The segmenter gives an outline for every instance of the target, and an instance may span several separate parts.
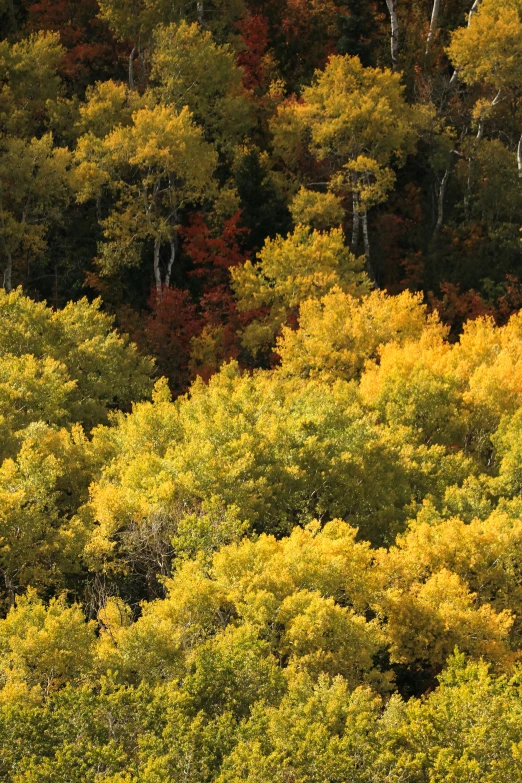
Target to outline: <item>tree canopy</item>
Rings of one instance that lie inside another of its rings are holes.
[[[0,767],[0,780],[9,783],[517,783],[522,779],[522,255],[522,0],[421,3],[417,0],[0,0]]]

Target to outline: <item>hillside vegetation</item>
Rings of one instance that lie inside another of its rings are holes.
[[[522,88],[522,0],[315,0],[5,0],[0,6],[0,781],[8,783],[519,783],[522,778]]]

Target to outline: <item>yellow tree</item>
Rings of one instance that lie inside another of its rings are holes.
[[[99,138],[103,138],[107,135],[118,125],[128,126],[132,124],[133,113],[141,109],[157,103],[149,93],[140,94],[136,91],[130,91],[126,85],[112,80],[92,84],[87,88],[85,102],[80,105],[75,128],[78,137],[90,133]]]
[[[31,590],[10,609],[6,618],[0,621],[0,679],[3,685],[14,687],[26,698],[31,690],[33,698],[39,694],[47,695],[64,684],[80,679],[90,669],[95,638],[95,622],[87,622],[79,605],[67,606],[63,597],[52,599],[47,607]]]
[[[107,22],[117,38],[125,42],[130,42],[132,49],[129,56],[129,87],[134,90],[134,61],[137,55],[142,63],[142,78],[145,74],[145,63],[146,51],[150,47],[158,27],[183,20],[196,21],[202,25],[210,20],[213,28],[225,27],[239,17],[244,9],[243,0],[181,0],[99,0],[100,15]]]
[[[61,81],[58,75],[58,68],[65,52],[61,45],[59,33],[40,32],[12,44],[7,40],[0,41],[0,124],[2,131],[13,135],[30,136],[42,128],[42,122],[56,103],[60,93]]]
[[[152,387],[150,376],[153,370],[152,360],[139,356],[135,346],[113,329],[113,319],[100,311],[101,300],[91,303],[83,299],[55,312],[43,303],[38,303],[23,295],[20,288],[10,294],[0,291],[0,385],[4,391],[0,395],[0,413],[3,428],[2,452],[9,443],[8,431],[20,429],[39,419],[55,424],[69,424],[80,421],[87,430],[107,420],[108,411],[118,407],[127,409],[133,401],[149,397]]]
[[[70,154],[67,149],[53,147],[52,135],[48,134],[40,139],[25,140],[9,135],[0,140],[0,245],[4,259],[3,285],[7,292],[12,291],[13,265],[22,260],[26,263],[44,252],[46,248],[46,234],[49,226],[58,221],[69,198],[69,171]]]
[[[240,310],[267,310],[267,314],[256,319],[244,329],[242,336],[243,344],[254,353],[273,345],[275,337],[291,313],[307,300],[319,298],[336,287],[355,296],[366,292],[369,288],[369,282],[362,268],[361,260],[354,257],[345,245],[342,229],[338,228],[328,232],[312,231],[308,226],[298,225],[294,232],[285,238],[278,236],[273,240],[267,239],[258,257],[258,262],[255,266],[248,260],[244,266],[232,270],[233,285]]]
[[[335,56],[330,59],[325,71],[316,73],[314,84],[304,89],[301,101],[284,105],[273,123],[276,149],[282,157],[292,160],[297,149],[307,144],[314,157],[324,164],[325,182],[309,184],[322,185],[336,192],[352,193],[353,209],[352,253],[357,250],[361,223],[367,260],[370,269],[370,250],[367,219],[367,212],[370,207],[385,200],[387,192],[393,187],[395,175],[390,167],[392,162],[400,165],[414,148],[417,135],[415,114],[405,101],[399,76],[386,69],[363,67],[358,57]]]
[[[70,154],[64,149],[55,149],[50,133],[39,138],[31,138],[45,127],[59,96],[61,83],[57,70],[64,53],[57,34],[39,33],[12,44],[6,40],[0,42],[0,154],[0,251],[4,258],[3,285],[8,292],[12,289],[13,267],[18,260],[26,264],[46,251],[45,237],[49,226],[60,219],[62,209],[68,201],[67,170]]]
[[[482,84],[490,95],[478,101],[474,113],[478,123],[478,139],[482,137],[485,119],[494,107],[505,101],[509,102],[510,112],[516,119],[517,129],[520,133],[520,107],[522,71],[522,2],[518,0],[483,0],[470,18],[468,26],[458,29],[453,33],[448,53],[460,77],[469,85]],[[517,155],[519,176],[522,177],[522,135],[517,142]]]
[[[40,592],[63,586],[73,574],[77,579],[82,569],[80,557],[86,532],[73,516],[78,505],[85,501],[96,458],[91,459],[87,440],[80,426],[73,427],[71,434],[66,429],[57,430],[40,421],[17,433],[20,446],[16,459],[6,458],[0,465],[0,602],[12,604],[16,595],[30,585]]]
[[[341,378],[348,380],[359,376],[366,362],[377,356],[380,347],[391,341],[401,346],[405,341],[417,339],[425,330],[444,332],[436,316],[428,316],[426,309],[421,302],[421,296],[406,291],[397,296],[389,296],[381,291],[375,291],[358,298],[337,288],[320,299],[310,299],[300,305],[298,330],[285,326],[278,341],[277,351],[282,360],[281,372],[285,375],[295,375],[308,378],[320,377],[331,382]]]
[[[118,126],[101,139],[89,133],[80,138],[76,151],[78,199],[82,201],[97,196],[107,188],[115,197],[112,210],[102,223],[106,242],[101,245],[99,263],[104,272],[113,273],[122,267],[136,265],[140,262],[143,245],[152,242],[154,278],[158,294],[169,284],[176,253],[176,235],[181,209],[189,203],[193,203],[211,195],[215,189],[213,175],[217,160],[215,148],[204,140],[202,129],[194,123],[192,116],[186,107],[178,113],[173,109],[160,105],[153,108],[143,108],[132,114],[132,122],[128,127]],[[167,259],[163,263],[162,250],[164,246],[170,247]]]
[[[180,111],[187,105],[196,120],[205,130],[209,138],[215,139],[220,148],[234,146],[241,142],[251,128],[253,121],[252,105],[248,93],[242,84],[243,70],[235,64],[236,54],[229,45],[218,45],[214,40],[211,32],[202,28],[199,24],[182,22],[157,30],[155,37],[155,45],[151,57],[151,78],[156,85],[155,91],[161,102]]]

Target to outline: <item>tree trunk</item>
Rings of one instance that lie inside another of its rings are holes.
[[[517,160],[519,176],[522,180],[522,135],[519,140],[518,146],[517,149]]]
[[[432,13],[429,32],[427,40],[425,54],[428,55],[430,47],[434,39],[438,24],[438,20],[440,8],[440,0],[434,0],[432,9]]]
[[[197,5],[197,16],[199,24],[202,26],[204,25],[204,5],[203,0],[198,0]]]
[[[165,287],[168,288],[170,284],[171,274],[173,266],[176,256],[176,237],[170,240],[170,247],[171,251],[167,269],[165,280]]]
[[[476,138],[480,141],[482,139],[485,125],[485,120],[482,115],[479,119],[478,129]],[[494,108],[501,100],[501,89],[499,89],[497,94],[491,103],[490,108]]]
[[[399,28],[397,14],[397,5],[396,0],[385,0],[390,14],[391,28],[391,36],[390,40],[391,56],[392,68],[395,72],[398,67]]]
[[[154,272],[156,288],[158,299],[161,299],[162,293],[162,286],[160,264],[160,255],[161,241],[160,237],[156,237],[154,244]]]
[[[364,246],[366,261],[366,267],[368,275],[374,284],[376,283],[375,277],[371,263],[370,243],[369,239],[368,224],[367,213],[366,211],[362,213],[361,218],[363,233]]]
[[[437,236],[443,224],[444,212],[444,202],[445,192],[450,173],[450,164],[449,162],[441,182],[438,195],[437,208],[437,220],[435,228],[433,232],[432,239],[436,239]]]
[[[477,11],[479,6],[481,2],[481,0],[475,0],[472,7],[471,8],[468,17],[468,28],[470,25],[473,14]]]
[[[129,81],[129,88],[131,91],[134,90],[134,60],[136,52],[136,46],[134,46],[130,54],[129,59],[128,75]]]
[[[7,293],[10,293],[12,290],[12,266],[13,268],[12,257],[10,251],[6,251],[7,261],[7,265],[4,274],[4,288]]]
[[[351,251],[355,254],[359,240],[360,224],[360,215],[358,207],[358,198],[356,193],[353,193],[353,221],[352,232]]]
[[[480,4],[482,0],[475,0],[469,12],[467,26],[469,28],[473,14],[477,11]],[[457,80],[458,76],[458,70],[456,69],[451,77],[450,84],[452,84]]]
[[[464,209],[465,217],[466,221],[470,222],[471,210],[470,206],[471,202],[472,181],[473,175],[473,159],[471,155],[468,160],[468,170],[467,185],[466,194],[464,197]]]
[[[139,80],[142,86],[145,87],[147,80],[147,74],[145,56],[145,51],[143,47],[139,46],[138,51],[138,56],[140,64],[140,73]]]

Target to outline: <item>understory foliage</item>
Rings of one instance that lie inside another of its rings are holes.
[[[522,64],[522,0],[399,0],[0,0],[0,782],[28,783],[518,783],[522,778]]]

